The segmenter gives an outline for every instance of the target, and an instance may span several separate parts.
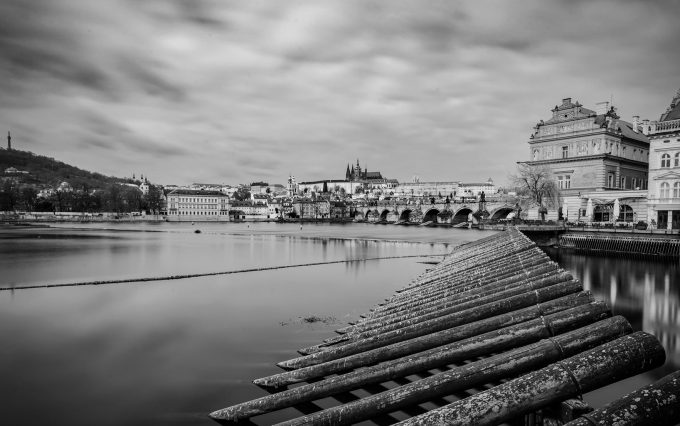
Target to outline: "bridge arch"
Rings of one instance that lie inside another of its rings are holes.
[[[402,221],[408,222],[410,218],[412,210],[410,209],[406,209],[402,211],[399,217],[399,221],[401,222]]]
[[[452,219],[452,224],[457,224],[462,223],[467,221],[470,213],[473,213],[472,209],[468,207],[462,207],[462,208],[458,210],[455,214]]]
[[[436,208],[432,208],[428,210],[427,211],[423,217],[423,218],[422,222],[424,223],[429,222],[438,223],[438,214],[441,212]]]
[[[497,209],[490,215],[490,219],[493,220],[498,220],[507,218],[507,217],[510,213],[514,211],[514,207],[504,206],[506,207],[501,207]]]
[[[380,221],[387,221],[387,216],[388,216],[390,212],[388,209],[384,209],[380,214]]]

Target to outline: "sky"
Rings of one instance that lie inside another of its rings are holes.
[[[529,159],[528,139],[536,122],[551,117],[551,109],[567,96],[593,110],[598,102],[612,100],[623,120],[631,121],[633,115],[657,120],[680,86],[680,2],[672,0],[515,1],[293,0],[3,0],[0,4],[0,130],[11,131],[13,147],[51,157],[90,171],[121,177],[145,175],[153,183],[182,185],[197,182],[235,185],[259,180],[283,184],[291,173],[300,181],[343,178],[348,164],[360,163],[388,178],[475,182],[491,178],[501,186],[521,161]]]

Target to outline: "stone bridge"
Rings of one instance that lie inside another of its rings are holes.
[[[414,201],[379,201],[367,206],[359,206],[353,211],[354,219],[358,221],[413,224],[432,223],[458,224],[470,221],[477,223],[477,219],[471,215],[480,210],[480,203],[475,201],[469,202],[454,202],[448,203],[440,202],[430,203]],[[489,220],[496,220],[505,219],[515,208],[515,203],[488,201],[485,205]]]

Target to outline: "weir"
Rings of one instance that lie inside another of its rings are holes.
[[[261,424],[258,417],[275,411],[287,418],[280,425],[345,425],[369,420],[379,424],[492,424],[529,421],[533,424],[560,424],[570,421],[590,421],[589,414],[609,425],[614,416],[625,412],[630,424],[662,423],[680,412],[678,373],[607,408],[595,411],[577,399],[584,393],[663,365],[666,353],[655,336],[642,332],[634,332],[625,318],[613,315],[605,302],[595,300],[570,273],[559,268],[529,238],[513,227],[506,231],[455,248],[444,260],[363,316],[358,322],[337,330],[338,335],[311,347],[299,349],[300,355],[276,364],[287,371],[254,380],[254,384],[268,391],[268,395],[209,413],[211,418],[223,424]],[[656,408],[648,410],[635,409],[641,405]]]

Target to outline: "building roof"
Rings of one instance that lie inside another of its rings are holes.
[[[616,119],[614,124],[614,128],[620,131],[624,137],[649,144],[649,138],[641,132],[635,132],[633,129],[633,125],[630,123],[620,119]]]
[[[593,116],[596,114],[593,110],[588,109],[584,107],[578,102],[572,104],[571,98],[564,98],[561,105],[557,106],[551,110],[553,116],[544,122],[542,120],[538,125],[560,123],[560,122],[571,121]]]
[[[364,178],[367,179],[383,179],[381,173],[379,172],[365,172]]]
[[[661,116],[659,121],[669,121],[673,120],[680,119],[680,90],[678,90],[672,100],[670,105],[667,109]]]
[[[181,189],[176,189],[172,191],[167,195],[179,195],[200,196],[226,196],[226,195],[218,191],[201,190]]]

